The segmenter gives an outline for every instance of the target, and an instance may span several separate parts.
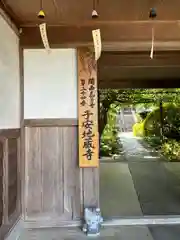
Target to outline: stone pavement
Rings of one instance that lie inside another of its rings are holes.
[[[180,238],[180,226],[178,225],[174,225],[176,226],[157,226],[149,227],[149,229],[151,233],[154,240],[179,240]]]
[[[46,229],[28,230],[24,231],[20,238],[17,240],[81,240],[92,239],[91,237],[86,237],[80,230],[75,228],[73,229],[66,229],[68,228],[62,229],[55,228],[53,229]],[[102,234],[98,237],[92,238],[94,239],[101,240],[110,240],[108,239],[117,240],[154,240],[152,237],[150,232],[148,228],[144,226],[140,226],[142,227],[110,227],[102,228],[101,233]]]
[[[103,217],[106,219],[114,217],[125,216],[142,216],[142,212],[134,186],[132,178],[127,163],[112,163],[102,162],[100,168],[100,204],[102,212]]]
[[[135,138],[129,133],[124,133],[120,135],[125,153],[125,157],[128,163],[129,170],[131,174],[136,192],[138,197],[141,208],[144,215],[180,215],[180,163],[176,163],[166,162],[164,158],[160,156],[157,152],[146,148],[141,145],[137,138]]]
[[[116,162],[103,161],[100,166],[100,202],[102,213],[105,218],[133,216],[152,215],[180,215],[180,163],[174,163],[168,162],[155,151],[151,149],[147,149],[140,143],[138,139],[133,137],[131,133],[121,133],[120,136],[124,151],[124,156],[119,158],[119,163],[116,158]]]
[[[100,168],[100,199],[101,209],[107,219],[117,215],[121,218],[128,216],[129,217],[147,215],[151,216],[164,215],[180,215],[180,163],[176,163],[168,162],[155,151],[149,148],[145,148],[141,143],[140,139],[134,138],[132,133],[120,133],[120,137],[124,151],[123,156],[116,158],[116,161],[102,161]],[[149,232],[153,240],[180,240],[180,226],[178,225],[172,226],[163,225],[157,226],[148,226]],[[134,230],[134,227],[127,227],[125,231],[130,231]],[[128,239],[125,234],[123,240]],[[134,239],[136,239],[136,234],[134,234]],[[142,231],[140,227],[138,231]]]
[[[179,240],[180,238],[180,226],[178,225],[173,225],[167,226],[169,225],[161,226],[128,226],[110,227],[106,227],[101,229],[101,233],[99,237],[97,237],[93,238],[93,239],[102,240],[110,240],[108,239],[117,240]],[[40,229],[28,230],[24,230],[19,239],[12,239],[15,240],[83,240],[92,239],[85,236],[80,230],[81,229],[73,228],[66,228],[62,229],[58,228],[55,228],[51,229]]]

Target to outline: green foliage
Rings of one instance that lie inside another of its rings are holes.
[[[125,104],[130,105],[135,105],[140,108],[143,107],[147,108],[152,107],[156,109],[152,113],[148,114],[145,120],[140,121],[140,117],[138,115],[138,122],[133,127],[133,132],[135,136],[144,136],[148,142],[149,141],[157,147],[162,146],[158,141],[161,131],[161,120],[159,106],[160,99],[164,103],[171,102],[173,103],[168,105],[166,103],[163,109],[164,126],[163,128],[165,136],[170,139],[171,138],[178,140],[180,140],[180,108],[178,107],[180,104],[180,89],[176,88],[172,89],[119,89],[121,90],[113,89],[99,89],[99,99],[100,103],[99,108],[99,130],[101,138],[101,144],[100,148],[102,154],[111,155],[118,152],[118,147],[117,130],[115,122],[116,117],[113,117],[112,105],[113,103],[115,109]]]
[[[161,149],[162,141],[160,137],[146,137],[144,138],[149,145],[150,146],[157,150],[160,150]]]
[[[162,107],[163,121],[163,136],[164,134],[163,142],[160,136],[161,118],[160,112],[160,108],[156,108],[155,110],[148,114],[146,118],[140,122],[135,124],[133,127],[133,132],[135,136],[144,137],[144,139],[149,145],[155,149],[160,151],[169,161],[180,161],[180,140],[179,142],[180,136],[180,108],[178,104],[172,103],[170,104],[164,104],[163,109]]]
[[[133,127],[133,135],[137,137],[143,137],[144,135],[144,126],[143,122],[138,123],[140,122],[138,122],[134,124]]]
[[[180,89],[176,88],[171,88],[173,89],[100,89],[99,92],[99,96],[100,104],[103,103],[110,103],[110,106],[112,103],[125,104],[129,104],[138,105],[138,107],[145,106],[145,107],[158,106],[160,98],[164,102],[173,102],[180,103]]]
[[[120,108],[120,107],[113,104],[112,104],[108,112],[108,117],[107,124],[104,129],[103,133],[101,137],[100,150],[100,155],[103,156],[110,156],[114,154],[118,154],[120,150],[121,146],[118,136],[118,132],[119,130],[116,126],[116,122],[117,114]]]
[[[146,119],[147,115],[148,117],[149,112],[148,111],[145,111],[141,112],[138,114],[139,118],[143,120]]]
[[[174,138],[178,138],[178,137],[180,134],[180,120],[179,122],[180,116],[180,108],[175,104],[170,103],[172,104],[165,104],[163,107],[162,116],[163,114],[163,134],[165,137]],[[147,136],[160,136],[161,123],[160,110],[161,109],[157,108],[149,114],[148,115],[144,121],[144,135]]]
[[[180,142],[175,140],[168,140],[168,141],[162,144],[161,149],[162,154],[170,161],[180,161]]]
[[[107,123],[106,118],[107,113],[111,105],[111,104],[115,104],[119,106],[123,104],[132,105],[132,104],[137,106],[140,107],[144,106],[147,107],[157,106],[159,102],[160,98],[161,99],[165,102],[166,101],[180,103],[180,89],[175,88],[173,89],[100,89],[98,93],[99,101],[99,129],[100,137]]]
[[[162,115],[163,113],[163,133],[165,137],[173,138],[178,139],[180,138],[180,108],[178,105],[174,104],[170,103],[172,104],[165,104],[164,103]],[[133,127],[133,132],[135,136],[146,136],[144,137],[153,136],[160,136],[161,134],[161,119],[160,110],[161,109],[157,108],[155,110],[148,114],[146,118],[139,123],[136,123]]]
[[[136,119],[139,124],[142,120],[141,116],[137,113],[134,115],[136,115]]]
[[[155,110],[148,114],[146,118],[144,119],[143,124],[144,136],[160,136],[160,129],[161,125],[160,120],[160,110],[161,109],[157,108]]]

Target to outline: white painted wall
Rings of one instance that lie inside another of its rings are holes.
[[[20,87],[19,66],[19,39],[3,18],[0,15],[0,129],[16,128],[20,128]]]
[[[53,49],[49,55],[44,49],[28,49],[24,51],[24,119],[33,119],[56,118],[77,118],[77,74],[76,53],[76,49]]]

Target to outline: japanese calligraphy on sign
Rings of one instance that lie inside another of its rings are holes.
[[[79,115],[79,156],[79,167],[99,167],[99,148],[98,131],[97,98],[97,77],[96,66],[94,63],[94,59],[93,55],[88,55],[86,51],[79,49],[78,52],[78,89]]]

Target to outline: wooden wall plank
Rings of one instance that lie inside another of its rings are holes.
[[[42,167],[42,185],[43,197],[42,195],[43,210],[42,208],[43,213],[47,212],[53,216],[55,213],[54,209],[56,209],[56,206],[59,199],[57,201],[56,195],[57,197],[56,190],[57,192],[56,185],[58,184],[56,172],[59,171],[57,164],[58,156],[58,142],[57,144],[58,138],[58,129],[57,127],[51,128],[44,128],[44,126],[41,130],[41,147]]]
[[[6,139],[4,139],[3,144],[3,156],[4,154],[3,159],[3,224],[6,225],[8,224],[8,219],[9,221],[8,214],[8,195],[9,197],[8,190],[8,186],[9,184],[8,179],[9,181],[8,174],[8,140]]]
[[[18,142],[17,138],[13,138],[8,140],[8,216],[11,216],[14,212],[16,210],[18,197],[18,158]]]
[[[80,192],[79,169],[77,163],[77,127],[75,126],[64,127],[60,126],[52,126],[44,127],[44,125],[41,127],[25,127],[26,143],[25,153],[26,169],[26,175],[29,177],[26,179],[27,205],[26,219],[36,219],[40,218],[47,219],[47,218],[51,219],[58,218],[64,220],[71,220],[76,217],[80,217],[79,203],[80,197]],[[36,207],[33,203],[37,201]]]
[[[42,128],[40,132],[40,150],[42,165],[41,173],[42,175],[42,212],[49,212],[49,213],[53,212],[53,205],[54,199],[53,192],[54,192],[53,188],[54,186],[53,182],[54,176],[53,178],[54,168],[54,154],[56,157],[56,132],[56,128],[49,129],[47,128]]]
[[[78,127],[73,125],[69,126],[64,126],[56,125],[57,121],[56,120],[54,126],[47,126],[44,122],[41,127],[36,125],[32,126],[32,125],[25,127],[26,144],[25,153],[26,170],[25,175],[29,177],[26,180],[26,197],[27,201],[26,208],[26,221],[37,222],[40,226],[40,221],[49,221],[50,226],[55,222],[60,223],[66,221],[76,220],[82,217],[84,206],[91,205],[99,206],[99,168],[80,169],[78,165]]]
[[[0,226],[2,225],[3,213],[3,144],[1,140],[0,142]]]
[[[80,177],[81,171],[78,166],[78,128],[71,128],[73,138],[71,138],[71,153],[74,158],[75,158],[72,164],[72,167],[74,171],[74,191],[73,206],[73,214],[72,218],[75,219],[79,219],[81,216],[81,205],[83,204],[81,201],[81,194]]]
[[[26,209],[28,216],[29,214],[33,214],[40,213],[42,210],[42,179],[41,175],[42,169],[41,157],[40,144],[40,129],[38,128],[34,128],[30,129],[26,128],[25,135],[26,160],[26,170],[25,168],[26,174],[25,172],[26,179],[26,183],[29,184],[25,186],[27,187],[26,197],[25,202],[26,200]]]
[[[20,165],[21,161],[20,160],[20,145],[18,144],[20,136],[20,129],[6,129],[0,131],[0,190],[0,227],[0,236],[5,236],[15,223],[20,216],[21,212],[20,211],[21,200],[20,195]]]
[[[64,160],[64,201],[64,208],[65,212],[68,216],[71,220],[71,218],[73,211],[73,206],[72,204],[73,200],[74,180],[75,182],[74,165],[72,161],[71,162],[72,158],[72,135],[71,128],[66,128],[66,127],[62,129],[63,133],[63,142]]]
[[[45,119],[25,119],[24,121],[24,125],[30,127],[30,126],[33,127],[48,127],[53,126],[51,127],[59,126],[63,127],[64,126],[77,126],[78,124],[78,120],[76,119],[65,119],[67,118],[59,119],[51,118],[47,118]]]
[[[75,219],[80,218],[80,181],[79,174],[80,172],[78,166],[78,154],[77,133],[77,128],[71,128],[73,127],[67,128],[67,127],[63,129],[64,139],[64,160],[65,158],[64,167],[64,193],[66,201],[68,201],[64,204],[68,207],[71,219]],[[73,157],[73,162],[72,159],[72,155]],[[69,136],[67,137],[64,136]]]
[[[63,173],[64,159],[64,155],[62,150],[63,138],[63,133],[61,128],[57,128],[57,135],[58,133],[57,140],[57,144],[58,158],[55,159],[55,175],[56,179],[55,184],[55,197],[58,204],[56,204],[55,209],[56,212],[58,216],[62,216],[64,212],[64,201],[61,199],[63,199],[64,191],[64,177]]]

